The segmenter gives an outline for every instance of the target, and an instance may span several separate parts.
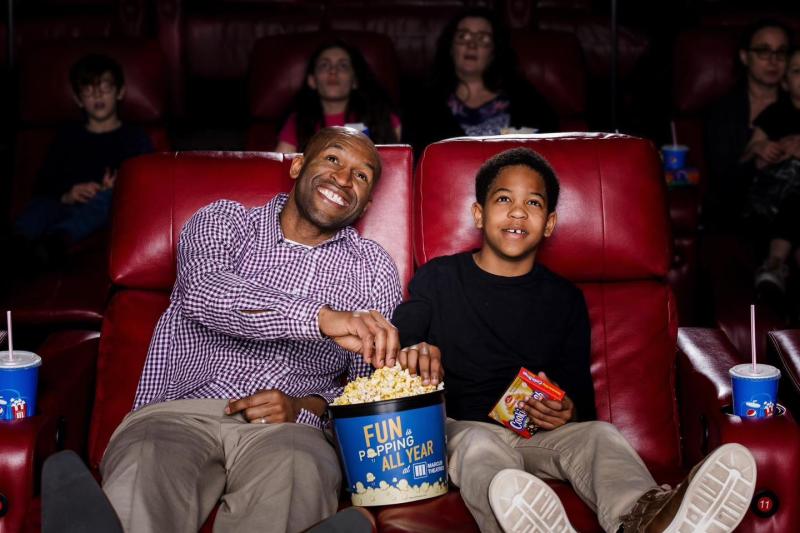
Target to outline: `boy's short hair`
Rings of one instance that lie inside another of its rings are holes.
[[[502,170],[507,167],[520,165],[528,167],[540,174],[544,181],[545,187],[548,213],[555,211],[558,201],[560,186],[556,173],[547,161],[538,153],[528,148],[519,147],[507,150],[493,156],[482,165],[477,174],[475,188],[477,203],[484,206],[490,187]]]
[[[111,74],[114,79],[116,87],[120,88],[124,86],[124,77],[121,65],[115,60],[105,55],[99,54],[88,54],[77,61],[71,68],[69,74],[70,83],[75,94],[79,95],[82,87],[92,85],[98,82],[102,75],[107,72]]]
[[[789,44],[791,45],[793,40],[793,36],[791,31],[787,25],[778,20],[770,18],[762,18],[747,27],[742,35],[741,34],[739,45],[739,50],[748,51],[752,43],[754,36],[760,31],[766,28],[775,28],[781,30],[785,35]]]

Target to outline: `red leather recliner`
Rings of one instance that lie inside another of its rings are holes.
[[[779,367],[782,373],[780,383],[780,395],[793,412],[800,412],[800,329],[773,331],[768,333],[769,344],[767,362]]]
[[[280,35],[263,38],[256,43],[251,57],[248,91],[250,117],[253,122],[248,131],[246,145],[248,150],[273,150],[277,143],[277,135],[287,114],[291,111],[295,96],[305,82],[305,69],[311,55],[319,46],[337,39],[346,42],[361,52],[378,82],[394,102],[399,102],[400,90],[396,55],[391,41],[387,36],[370,32],[359,32],[342,31],[338,32],[317,32]]]
[[[288,191],[292,184],[288,174],[291,158],[279,154],[197,152],[148,155],[126,162],[118,180],[113,217],[109,264],[113,290],[104,314],[100,340],[77,335],[69,345],[64,338],[59,348],[70,350],[69,357],[97,359],[97,373],[88,445],[88,462],[95,475],[112,432],[132,407],[134,395],[156,321],[167,306],[175,277],[177,240],[184,222],[199,208],[221,198],[236,200],[250,206],[263,204],[280,191]],[[73,399],[75,383],[66,373],[63,385],[57,372],[66,372],[61,368],[50,368],[47,357],[40,371],[46,384],[40,390],[41,415],[23,421],[0,424],[0,493],[8,499],[9,513],[0,519],[0,533],[16,532],[25,521],[37,525],[38,504],[32,501],[36,463],[52,449],[55,437],[48,405],[63,405],[77,413],[86,412],[88,403]],[[394,258],[404,289],[413,273],[411,210],[412,157],[410,147],[397,145],[379,147],[383,165],[383,176],[375,190],[372,205],[357,226],[363,235],[380,243]]]
[[[675,483],[705,453],[725,442],[738,441],[751,448],[760,469],[756,492],[770,490],[781,500],[775,515],[764,519],[748,513],[741,531],[794,531],[800,527],[796,479],[800,469],[800,429],[790,415],[751,425],[722,412],[731,395],[726,371],[737,357],[722,335],[711,331],[692,330],[682,334],[681,352],[676,356],[677,327],[675,302],[665,278],[670,262],[670,237],[661,164],[655,148],[645,140],[610,134],[553,134],[513,139],[499,137],[451,139],[428,146],[417,166],[415,182],[415,258],[420,265],[435,257],[479,247],[480,235],[473,225],[469,207],[474,202],[474,176],[483,161],[506,148],[525,146],[536,150],[550,161],[562,181],[555,235],[547,240],[537,257],[555,271],[575,282],[585,293],[592,329],[592,369],[598,418],[615,424],[634,446],[659,482]],[[377,514],[380,532],[477,531],[456,490],[447,495],[436,499],[385,508]],[[599,531],[594,515],[563,482],[554,484],[577,531]]]
[[[15,156],[15,170],[11,184],[11,217],[17,216],[30,199],[38,172],[58,127],[67,121],[81,121],[81,113],[74,100],[68,77],[69,68],[84,54],[100,51],[116,59],[123,67],[127,90],[126,96],[120,108],[122,120],[142,125],[149,131],[155,150],[169,149],[165,125],[167,109],[167,89],[165,65],[157,42],[134,39],[101,41],[76,40],[55,45],[51,44],[34,47],[23,54],[20,64],[20,113],[21,125],[16,137]],[[14,310],[17,324],[99,326],[108,288],[106,272],[104,239],[98,239],[72,256],[70,261],[57,271],[47,273],[29,282],[16,284],[7,304]]]

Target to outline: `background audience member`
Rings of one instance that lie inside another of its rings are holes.
[[[462,136],[497,135],[507,128],[531,128],[541,132],[557,130],[557,116],[545,100],[518,72],[516,54],[512,46],[509,31],[493,13],[486,9],[472,9],[466,11],[448,23],[439,38],[434,66],[433,87],[420,99],[421,108],[414,111],[415,122],[408,121],[409,131],[408,141],[418,150],[433,142],[446,138]]]
[[[780,92],[780,85],[786,69],[786,58],[790,43],[790,32],[783,24],[772,20],[761,20],[753,25],[744,33],[739,46],[739,58],[745,70],[744,80],[719,102],[712,111],[706,126],[705,150],[710,175],[706,214],[712,223],[727,227],[740,217],[742,202],[746,195],[752,174],[752,167],[740,159],[753,132],[753,122],[764,109],[778,99]]]
[[[392,112],[388,97],[375,78],[362,54],[355,48],[339,40],[319,47],[312,55],[306,69],[305,83],[297,96],[294,110],[289,116],[279,134],[279,141],[275,151],[284,153],[302,151],[313,134],[324,127],[351,125],[364,132],[376,144],[397,143],[401,134],[401,120]]]
[[[122,68],[115,60],[106,56],[90,54],[77,61],[70,70],[70,81],[76,102],[84,114],[86,121],[69,125],[60,130],[49,150],[38,176],[35,196],[16,221],[14,227],[15,237],[37,262],[47,263],[62,253],[67,247],[84,239],[106,225],[110,213],[112,193],[118,170],[122,162],[128,158],[153,151],[151,141],[145,132],[139,127],[122,123],[118,113],[119,105],[126,93]]]
[[[800,242],[800,49],[796,49],[789,56],[784,85],[788,92],[788,97],[779,99],[764,110],[754,121],[754,132],[741,160],[753,162],[757,170],[747,207],[767,225],[766,237],[770,239],[767,257],[756,275],[756,286],[768,283],[784,292],[789,271],[787,262],[792,251]]]

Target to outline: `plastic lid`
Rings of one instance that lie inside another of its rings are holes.
[[[750,362],[746,364],[740,364],[733,367],[729,370],[729,375],[750,379],[774,379],[779,378],[781,374],[779,369],[773,366],[765,364],[757,364],[755,374],[753,371],[753,366]]]
[[[28,351],[14,350],[13,355],[13,360],[9,359],[9,351],[0,351],[0,370],[15,370],[40,366],[41,364],[41,358],[37,354]]]

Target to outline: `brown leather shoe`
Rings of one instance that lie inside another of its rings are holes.
[[[721,446],[700,463],[694,467],[687,478],[674,490],[654,489],[644,494],[634,505],[632,510],[622,517],[622,530],[626,533],[703,533],[707,532],[724,533],[733,531],[745,515],[753,495],[756,479],[756,464],[751,454],[743,445],[733,443]]]

